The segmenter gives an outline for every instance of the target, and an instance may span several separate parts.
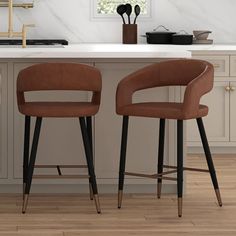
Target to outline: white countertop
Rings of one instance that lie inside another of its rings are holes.
[[[13,47],[1,46],[0,49],[0,58],[147,58],[190,58],[192,53],[181,47],[175,47],[169,48],[169,46],[161,45],[151,45],[143,44],[135,45],[113,44],[70,44],[72,45],[61,47],[29,47],[25,49],[17,46]]]
[[[236,54],[236,44],[221,44],[203,45],[196,45],[192,44],[194,45],[183,45],[179,46],[175,45],[169,45],[171,50],[172,47],[180,47],[185,50],[193,52],[191,53],[193,54],[198,53],[217,54],[226,54],[224,53],[231,54]]]
[[[29,46],[25,49],[23,49],[19,46],[0,46],[0,58],[68,58],[109,58],[129,58],[134,59],[141,58],[145,59],[158,58],[191,58],[192,54],[200,53],[200,54],[205,52],[209,53],[218,54],[228,53],[232,54],[236,54],[236,45],[183,45],[159,45],[141,44],[135,45],[113,44],[70,44],[72,45],[61,47],[53,47],[47,46],[35,47]]]

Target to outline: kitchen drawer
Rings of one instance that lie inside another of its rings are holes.
[[[236,76],[236,56],[231,56],[230,59],[230,76]]]
[[[229,65],[229,56],[213,55],[194,55],[193,58],[196,59],[204,60],[209,62],[213,64],[215,71],[215,76],[229,76],[230,72],[229,71],[230,66]],[[235,68],[236,66],[236,59],[235,61]],[[236,73],[236,68],[235,70],[235,75]]]

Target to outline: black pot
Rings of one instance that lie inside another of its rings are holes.
[[[148,32],[146,33],[147,43],[150,44],[171,44],[172,42],[172,35],[176,33],[173,32]]]
[[[172,32],[167,29],[163,26],[158,26],[154,31],[150,32],[146,32],[147,43],[150,44],[171,44],[172,42],[172,35],[175,34],[176,34],[176,32]],[[164,31],[156,31],[156,30],[161,27],[164,28]]]
[[[187,34],[186,32],[182,34],[181,33],[173,34],[172,37],[172,44],[181,45],[191,45],[193,42],[193,35]]]

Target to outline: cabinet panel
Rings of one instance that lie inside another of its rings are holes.
[[[103,81],[102,102],[99,113],[96,117],[95,136],[96,143],[95,146],[95,164],[97,177],[102,178],[118,178],[121,136],[122,120],[122,116],[118,116],[115,111],[115,98],[117,86],[120,80],[130,73],[140,68],[145,66],[145,64],[139,63],[133,63],[123,64],[125,63],[115,64],[110,63],[102,64],[99,63],[95,65],[102,71]],[[127,153],[127,171],[145,172],[152,173],[156,173],[157,159],[158,135],[159,119],[146,118],[130,117]],[[157,88],[136,92],[133,98],[134,102],[143,101],[168,101],[169,97],[168,88]],[[166,145],[164,150],[168,150],[168,145]],[[166,156],[168,161],[168,153],[165,151]],[[168,126],[166,131],[168,134]]]
[[[229,76],[230,72],[229,71],[230,66],[229,63],[229,56],[213,55],[194,55],[193,58],[196,59],[204,60],[209,62],[213,64],[215,72],[215,76]]]
[[[208,94],[201,99],[201,103],[207,105],[209,108],[209,112],[208,116],[203,119],[205,126],[207,135],[209,141],[222,141],[229,142],[229,101],[230,93],[224,89],[229,86],[229,82],[215,82],[213,90]],[[200,138],[196,122],[195,120],[187,121],[187,142],[199,142],[200,146]]]
[[[7,111],[7,78],[8,80],[7,75],[8,75],[7,70],[7,64],[1,63],[0,66],[0,128],[1,132],[0,139],[0,178],[7,178],[7,164],[8,160],[7,151],[7,136],[8,138],[7,131],[7,116],[8,118]]]
[[[44,118],[43,120],[36,163],[37,164],[86,164],[85,159],[83,146],[80,129],[79,120],[75,118],[71,119],[72,118]],[[14,162],[14,177],[19,179],[22,175],[22,166],[23,144],[24,120],[24,116],[18,112],[16,97],[16,94],[14,93]],[[87,92],[80,92],[50,91],[48,92],[39,92],[27,93],[27,98],[31,100],[50,101],[88,101],[90,94]],[[14,86],[16,86],[16,81],[19,71],[31,65],[28,63],[16,63],[14,66]],[[32,118],[31,133],[31,137],[33,136],[34,124],[34,118]],[[45,173],[52,173],[56,174],[56,170],[45,170]],[[86,168],[85,170],[79,170],[80,173],[87,172]],[[78,173],[78,170],[73,170],[77,173]],[[17,91],[15,87],[13,91]],[[39,173],[43,173],[41,169]],[[66,170],[62,171],[66,173]],[[71,172],[72,170],[67,170]]]
[[[236,76],[236,56],[231,56],[230,59],[230,76]]]
[[[230,85],[231,90],[230,95],[230,141],[232,142],[236,142],[236,82],[231,82]]]

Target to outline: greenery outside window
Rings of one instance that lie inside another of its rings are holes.
[[[100,18],[119,17],[116,12],[117,5],[129,3],[134,7],[137,3],[140,6],[141,10],[141,17],[151,18],[151,0],[91,0],[93,4],[93,17],[97,18],[98,17]]]

